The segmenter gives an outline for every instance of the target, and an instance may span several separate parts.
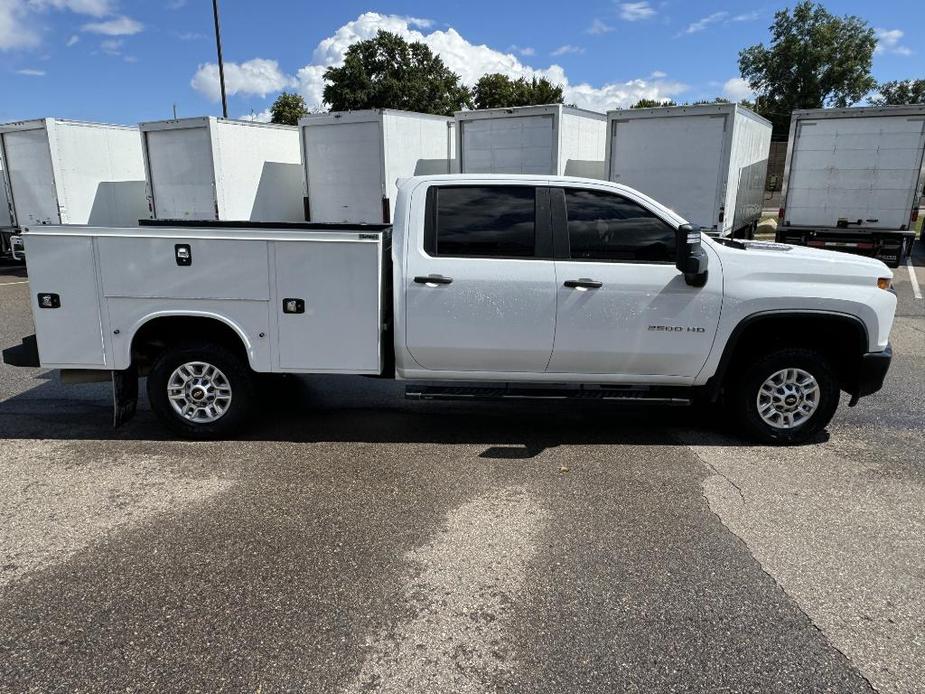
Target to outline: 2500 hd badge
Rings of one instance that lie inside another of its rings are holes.
[[[651,325],[648,327],[648,331],[665,332],[670,332],[677,333],[681,332],[698,333],[705,333],[705,328],[701,327],[687,326],[689,327],[679,326]]]

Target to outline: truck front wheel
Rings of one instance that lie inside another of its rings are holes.
[[[749,437],[765,443],[796,444],[809,440],[825,428],[832,418],[838,406],[840,393],[838,382],[824,355],[810,349],[798,348],[785,348],[765,354],[737,373],[730,388],[731,402],[742,426]]]
[[[247,364],[223,346],[206,342],[191,342],[169,347],[154,362],[147,380],[148,397],[152,409],[162,422],[179,435],[189,438],[204,439],[222,438],[237,432],[246,421],[252,409],[255,397],[255,388],[253,374]]]

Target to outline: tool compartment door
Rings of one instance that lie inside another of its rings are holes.
[[[26,252],[29,259],[30,293],[41,366],[58,368],[75,367],[106,367],[100,309],[100,299],[93,250],[93,242],[89,237],[73,236],[45,236],[26,233],[24,237]],[[56,294],[61,302],[58,308],[44,308],[39,306],[38,298],[39,294]]]
[[[285,371],[379,374],[381,369],[382,291],[382,247],[380,242],[277,241],[272,244],[276,271],[276,295],[274,309],[277,313],[279,367]],[[298,312],[287,311],[287,302],[300,302]]]

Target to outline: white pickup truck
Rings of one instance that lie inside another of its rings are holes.
[[[444,175],[406,179],[400,183],[394,226],[152,222],[135,229],[35,226],[24,233],[36,335],[3,352],[7,364],[61,369],[69,376],[113,378],[117,424],[133,414],[140,376],[146,376],[151,409],[174,431],[193,438],[236,435],[255,407],[255,373],[362,374],[408,381],[408,396],[423,398],[570,398],[724,403],[741,423],[743,433],[759,441],[789,443],[806,440],[829,424],[844,390],[856,400],[880,389],[891,360],[889,336],[896,306],[889,269],[878,260],[779,244],[710,239],[661,204],[628,187],[603,181],[551,176]]]

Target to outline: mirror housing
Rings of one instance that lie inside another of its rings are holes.
[[[676,268],[683,273],[686,283],[691,286],[698,287],[704,286],[707,280],[708,272],[708,257],[701,243],[701,227],[693,224],[683,224],[676,231]]]

